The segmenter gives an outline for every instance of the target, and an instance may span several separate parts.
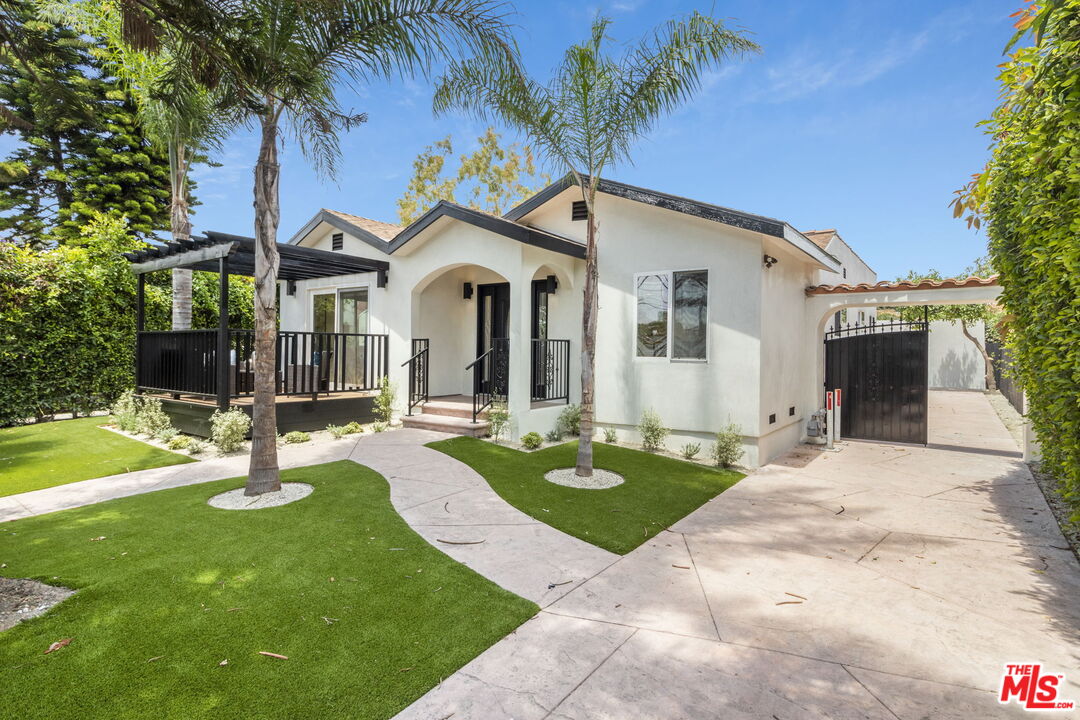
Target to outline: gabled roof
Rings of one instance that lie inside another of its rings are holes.
[[[288,244],[297,245],[321,223],[326,223],[337,229],[350,234],[386,253],[388,244],[402,229],[398,226],[347,213],[323,208],[304,226],[288,240]]]
[[[803,235],[813,242],[823,250],[827,250],[827,246],[832,239],[837,233],[836,229],[826,229],[824,230],[815,230],[801,231]]]
[[[836,271],[840,269],[839,261],[786,222],[767,217],[601,178],[598,183],[598,192],[697,217],[784,240],[823,266]],[[510,210],[504,217],[509,220],[517,221],[575,185],[572,175],[568,174]],[[582,181],[587,181],[588,176],[582,176]]]
[[[555,252],[583,259],[585,255],[585,247],[583,243],[487,213],[442,200],[395,237],[388,247],[388,252],[392,253],[443,217],[449,217],[527,244]]]

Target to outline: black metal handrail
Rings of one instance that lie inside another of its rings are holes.
[[[473,370],[473,405],[472,422],[476,424],[478,416],[495,402],[506,402],[508,387],[509,355],[509,339],[503,338],[492,339],[492,346],[465,367],[466,371]]]
[[[428,383],[428,365],[430,340],[413,338],[412,343],[413,354],[406,362],[402,363],[402,367],[409,366],[409,391],[407,411],[407,415],[412,415],[412,409],[421,402],[427,402],[429,398]]]
[[[275,391],[277,395],[320,394],[377,389],[388,368],[388,335],[289,331],[278,331],[275,364]],[[137,334],[136,365],[136,383],[139,390],[209,397],[219,396],[217,330],[195,330],[191,331],[144,331]],[[254,390],[255,330],[233,329],[228,331],[228,356],[224,376],[228,381],[228,398],[251,396]]]
[[[532,380],[531,401],[563,401],[569,403],[569,361],[570,341],[563,339],[532,339]]]

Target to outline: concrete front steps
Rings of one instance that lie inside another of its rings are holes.
[[[472,398],[464,395],[437,397],[423,403],[414,409],[414,414],[402,417],[403,427],[422,429],[483,438],[489,434],[489,424],[486,420],[486,412],[480,414],[476,423],[472,423]]]

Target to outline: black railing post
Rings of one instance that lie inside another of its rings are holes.
[[[219,320],[217,336],[216,357],[216,392],[218,407],[223,412],[227,411],[230,403],[229,374],[229,341],[228,324],[229,320],[228,309],[229,280],[228,271],[228,257],[220,257],[218,262],[219,280]]]

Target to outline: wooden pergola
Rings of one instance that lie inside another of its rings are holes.
[[[143,250],[124,254],[137,278],[137,332],[143,332],[145,323],[145,274],[153,271],[182,268],[220,273],[219,322],[217,333],[217,403],[224,411],[229,405],[228,363],[229,341],[228,315],[229,274],[255,276],[255,238],[208,231],[201,237],[149,247]],[[280,243],[277,247],[280,259],[278,278],[287,282],[287,294],[295,294],[295,281],[372,272],[378,273],[377,287],[386,287],[389,267],[389,262]]]

